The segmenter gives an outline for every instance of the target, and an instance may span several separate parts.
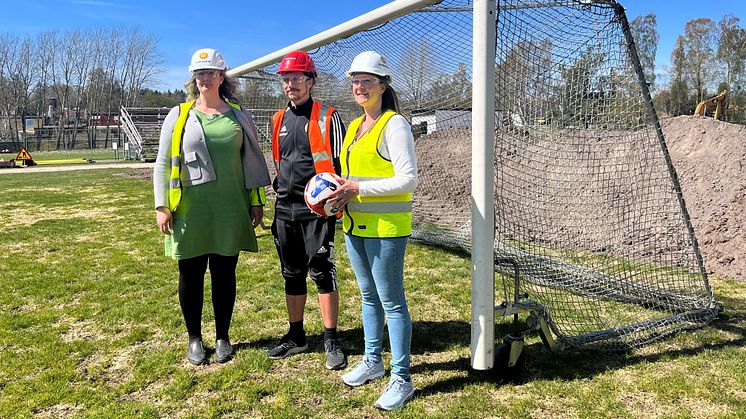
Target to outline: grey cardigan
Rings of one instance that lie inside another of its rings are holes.
[[[182,140],[181,179],[183,187],[187,187],[206,183],[216,179],[214,167],[206,144],[202,126],[191,108],[185,125]],[[240,110],[230,107],[243,129],[243,143],[241,154],[246,189],[252,189],[266,186],[271,183],[266,163],[258,142],[258,136],[256,126],[249,112],[245,110]],[[179,114],[179,106],[174,106],[165,119],[161,130],[158,153],[154,168],[153,177],[155,209],[162,206],[169,207],[169,182],[171,167],[171,142],[174,127]]]

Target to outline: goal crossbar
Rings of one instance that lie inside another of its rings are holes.
[[[397,0],[329,29],[279,50],[239,66],[226,72],[229,76],[238,77],[251,72],[279,62],[287,53],[298,50],[308,51],[346,37],[358,32],[374,27],[429,5],[439,2],[441,0]]]

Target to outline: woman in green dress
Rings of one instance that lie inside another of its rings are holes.
[[[236,82],[226,75],[227,67],[221,54],[213,49],[201,49],[194,53],[189,70],[193,74],[185,85],[189,94],[188,101],[173,108],[164,121],[161,132],[159,150],[153,174],[155,204],[158,226],[165,237],[165,254],[178,261],[179,277],[179,301],[189,337],[187,358],[194,366],[206,363],[207,357],[202,341],[201,320],[204,290],[204,277],[209,264],[216,334],[215,352],[217,363],[226,362],[232,358],[233,350],[229,336],[229,328],[236,296],[236,267],[240,250],[257,252],[257,243],[253,228],[261,223],[265,199],[264,186],[271,184],[267,167],[258,142],[256,126],[250,114],[233,103]]]

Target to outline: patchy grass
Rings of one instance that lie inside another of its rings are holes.
[[[0,355],[0,417],[425,417],[746,417],[746,351],[744,341],[746,284],[712,277],[717,298],[727,308],[721,318],[709,327],[682,334],[624,354],[577,351],[547,353],[535,337],[527,341],[528,362],[523,382],[505,383],[469,367],[470,317],[470,260],[462,255],[411,243],[406,260],[406,286],[413,320],[412,371],[417,393],[405,409],[386,415],[372,406],[385,384],[382,380],[357,389],[346,388],[339,379],[341,373],[326,370],[323,365],[322,328],[316,300],[310,297],[306,320],[312,351],[275,362],[267,359],[264,349],[284,332],[287,326],[279,264],[269,232],[259,229],[260,253],[240,255],[238,271],[238,297],[231,333],[238,350],[233,362],[194,367],[185,360],[186,335],[178,306],[176,262],[163,257],[162,238],[155,228],[150,182],[133,172],[99,171],[23,174],[0,177]],[[342,240],[337,240],[340,293],[340,331],[354,363],[362,353],[360,299]],[[203,330],[207,345],[213,348],[214,327],[207,280]],[[503,336],[509,327],[500,323],[495,336]]]

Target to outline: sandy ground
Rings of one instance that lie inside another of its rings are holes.
[[[655,264],[660,253],[676,258],[680,266],[693,266],[685,227],[681,222],[681,210],[670,186],[670,180],[656,137],[623,132],[576,132],[569,136],[526,137],[517,132],[504,132],[496,153],[503,175],[499,180],[498,229],[504,237],[551,247],[598,251]],[[662,126],[672,161],[677,172],[686,204],[707,272],[718,277],[746,280],[746,239],[742,233],[746,219],[746,178],[744,174],[746,159],[746,127],[703,117],[682,116],[663,120]],[[471,149],[468,128],[439,131],[418,139],[416,144],[420,181],[415,197],[415,214],[434,224],[456,226],[469,216],[469,182]],[[444,185],[441,179],[459,179]],[[603,171],[596,164],[605,160]],[[572,136],[585,137],[573,143]]]
[[[662,121],[662,126],[673,162],[678,173],[687,207],[698,238],[706,269],[712,274],[722,277],[731,277],[746,281],[746,238],[743,234],[746,213],[746,127],[704,117],[680,116]]]

